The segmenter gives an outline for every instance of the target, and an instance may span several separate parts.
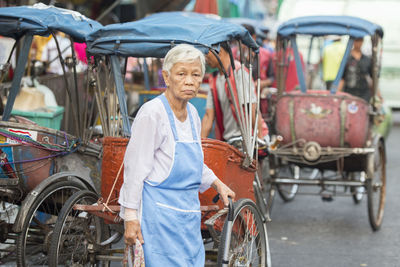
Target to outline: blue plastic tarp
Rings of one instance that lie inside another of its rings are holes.
[[[102,27],[101,24],[84,16],[78,12],[46,5],[41,3],[30,6],[8,7],[0,8],[0,35],[17,39],[27,34],[47,36],[53,32],[58,31],[63,32],[72,37],[75,41],[84,42],[89,33]]]
[[[349,16],[307,16],[303,17],[300,17],[289,20],[280,25],[278,29],[278,35],[285,37],[298,34],[304,34],[316,36],[327,35],[348,35],[355,38],[361,38],[368,35],[372,35],[376,33],[382,37],[383,37],[383,30],[381,26],[366,20],[360,18]]]
[[[146,57],[164,57],[173,45],[184,43],[192,44],[206,53],[210,47],[225,41],[240,39],[245,44],[255,50],[259,48],[246,29],[239,25],[233,24],[221,19],[216,16],[212,16],[189,12],[162,12],[147,17],[138,21],[119,24],[108,25],[94,32],[89,36],[88,51],[93,54],[114,54],[123,56]]]

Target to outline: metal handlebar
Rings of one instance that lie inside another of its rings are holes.
[[[226,229],[225,234],[227,235],[225,239],[224,248],[224,252],[222,260],[222,266],[224,267],[228,267],[229,261],[228,259],[229,255],[229,247],[231,239],[231,233],[233,225],[234,213],[233,201],[232,200],[229,196],[228,198],[229,202],[228,208],[228,212],[227,221],[225,222],[226,226]]]
[[[229,200],[228,209],[228,221],[233,221],[234,213],[233,203],[232,198],[228,196],[228,202]],[[219,193],[215,195],[212,200],[214,202],[212,203],[217,203],[220,199],[220,195]]]

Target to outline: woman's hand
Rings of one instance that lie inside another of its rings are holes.
[[[233,202],[235,198],[235,193],[226,185],[223,183],[217,178],[212,184],[211,186],[219,193],[222,200],[225,206],[229,206],[229,202],[228,197],[231,197]]]
[[[125,231],[124,235],[125,239],[125,243],[128,245],[135,245],[136,243],[136,239],[138,239],[142,245],[144,242],[143,237],[141,231],[140,223],[139,220],[134,220],[132,221],[125,221]]]

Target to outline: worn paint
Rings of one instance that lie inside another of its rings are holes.
[[[369,127],[370,123],[369,116],[369,105],[363,100],[346,93],[339,92],[333,96],[329,91],[324,91],[308,90],[306,94],[296,91],[285,94],[278,99],[276,106],[276,118],[275,123],[277,134],[282,135],[284,145],[293,141],[293,136],[297,140],[302,139],[316,142],[322,147],[365,147],[370,131]]]

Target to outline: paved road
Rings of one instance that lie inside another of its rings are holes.
[[[273,267],[342,267],[364,266],[373,267],[400,267],[400,112],[394,116],[395,125],[387,141],[387,198],[383,224],[380,231],[374,233],[370,227],[368,219],[366,196],[359,205],[354,204],[351,197],[336,197],[333,202],[323,202],[320,197],[298,195],[292,203],[285,203],[277,196],[274,203],[272,221],[268,227],[268,232],[272,256]]]

